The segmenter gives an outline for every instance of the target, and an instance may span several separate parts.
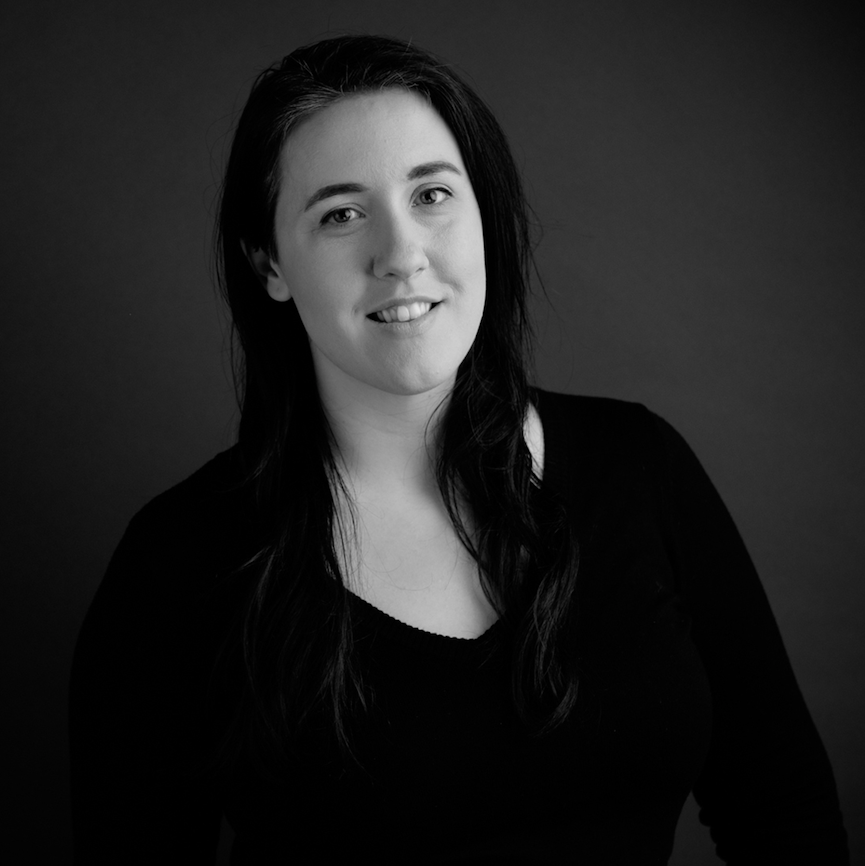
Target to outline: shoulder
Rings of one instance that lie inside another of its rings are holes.
[[[237,445],[218,454],[185,479],[153,498],[132,519],[141,523],[163,523],[184,518],[200,510],[209,511],[227,506],[238,496],[243,484],[243,477]]]
[[[159,595],[168,592],[194,595],[208,588],[216,575],[237,564],[249,539],[249,519],[244,504],[243,475],[236,447],[217,455],[187,478],[151,500],[133,516],[114,553],[100,590],[103,595],[113,592]]]
[[[689,471],[700,466],[687,444],[669,423],[642,404],[604,397],[570,395],[535,389],[533,397],[542,423],[545,459],[545,476],[563,490],[587,490],[600,487],[619,490],[663,486],[670,475],[679,473],[683,466]]]
[[[177,709],[199,692],[237,607],[231,578],[245,534],[241,520],[242,475],[235,448],[214,457],[189,477],[152,499],[130,520],[90,604],[78,635],[72,667],[71,702],[79,730],[103,722],[122,710],[121,726],[130,720],[147,729],[145,739],[152,738],[154,726],[165,724],[164,711],[184,715]]]
[[[642,404],[604,397],[562,394],[535,388],[533,396],[541,421],[547,447],[566,446],[572,451],[588,451],[597,456],[602,452],[614,452],[623,448],[629,450],[638,449],[657,440],[659,424],[666,423]]]
[[[165,542],[196,539],[203,534],[211,538],[218,538],[221,531],[238,521],[242,508],[244,479],[238,450],[236,446],[218,454],[188,477],[152,499],[132,517],[127,533],[162,538]]]
[[[628,425],[639,420],[647,420],[655,415],[647,407],[640,403],[606,397],[568,394],[549,391],[539,388],[532,388],[532,398],[545,424],[567,425],[574,424],[589,425],[593,428],[613,429]]]

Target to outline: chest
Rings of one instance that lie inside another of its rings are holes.
[[[352,591],[380,610],[402,622],[427,631],[455,637],[474,638],[486,631],[497,619],[497,614],[483,592],[476,563],[461,542],[443,507],[432,504],[405,504],[399,508],[360,507],[357,529],[357,557],[350,570]]]

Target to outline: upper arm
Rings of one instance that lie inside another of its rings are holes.
[[[673,428],[656,417],[655,424],[665,458],[662,476],[664,529],[680,592],[693,616],[691,634],[709,679],[713,704],[713,733],[710,755],[693,793],[701,807],[701,820],[710,825],[719,855],[734,863],[847,863],[846,842],[831,766],[797,684],[766,594],[733,520],[691,449]]]
[[[171,555],[157,554],[159,540],[134,519],[113,557],[81,629],[74,656],[70,688],[70,737],[72,805],[76,864],[115,863],[214,863],[221,811],[203,766],[205,734],[202,728],[202,672],[186,627],[188,611],[181,594],[168,593]]]

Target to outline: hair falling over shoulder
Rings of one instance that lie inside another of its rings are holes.
[[[487,269],[487,301],[477,338],[460,369],[440,427],[436,468],[438,484],[457,533],[478,564],[484,591],[505,625],[512,652],[512,693],[516,712],[536,734],[552,730],[565,719],[576,701],[577,677],[573,626],[579,545],[562,505],[535,479],[522,428],[531,396],[527,373],[531,339],[526,303],[533,267],[528,211],[520,178],[503,131],[484,101],[447,65],[414,45],[383,37],[351,36],[325,40],[297,50],[258,76],[236,128],[224,178],[216,233],[219,280],[233,320],[235,374],[241,411],[239,442],[257,543],[234,578],[245,586],[245,603],[225,655],[237,657],[245,698],[223,744],[245,742],[262,755],[286,757],[309,719],[323,711],[344,754],[351,755],[351,721],[364,711],[369,700],[353,658],[351,605],[340,569],[336,500],[343,492],[330,432],[319,398],[308,340],[293,302],[273,303],[246,258],[243,246],[272,251],[280,151],[293,128],[343,95],[399,86],[421,94],[445,121],[459,144],[481,213]],[[460,516],[462,505],[470,508],[474,530],[471,535]]]

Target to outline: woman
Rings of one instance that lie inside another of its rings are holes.
[[[665,422],[635,404],[549,394],[528,386],[526,297],[531,261],[524,197],[504,136],[486,106],[453,72],[415,46],[376,37],[346,37],[300,49],[258,77],[237,128],[225,177],[219,223],[220,273],[242,353],[242,412],[238,444],[139,512],[126,531],[84,624],[75,655],[71,707],[76,862],[212,863],[222,813],[236,830],[232,863],[325,863],[366,856],[378,862],[667,863],[682,803],[693,788],[722,857],[733,863],[845,863],[846,843],[830,766],[794,679],[767,601],[731,519],[689,448]]]

